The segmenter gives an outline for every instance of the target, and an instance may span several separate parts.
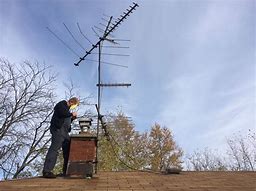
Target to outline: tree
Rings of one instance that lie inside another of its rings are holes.
[[[254,171],[256,168],[256,142],[255,133],[250,130],[247,136],[243,136],[239,135],[229,139],[227,140],[229,148],[227,152],[229,156],[230,159],[230,163],[228,165],[231,170],[239,171],[243,170],[248,171]]]
[[[246,136],[240,135],[236,135],[232,137],[227,139],[227,148],[224,154],[220,155],[215,151],[211,151],[210,149],[206,149],[203,151],[197,151],[188,157],[187,166],[192,168],[189,170],[204,171],[223,171],[227,170],[236,171],[254,171],[256,167],[256,137],[254,132],[250,130]]]
[[[181,158],[183,154],[183,151],[177,145],[173,138],[172,132],[166,127],[160,128],[162,127],[158,124],[154,124],[156,125],[152,126],[151,131],[149,135],[149,142],[148,146],[149,156],[149,165],[153,171],[161,171],[167,168],[172,167],[176,167],[181,168],[181,164],[182,164]]]
[[[100,169],[107,170],[141,170],[150,168],[155,171],[159,171],[171,166],[180,167],[182,162],[181,157],[183,153],[181,149],[177,146],[173,139],[171,131],[167,127],[162,128],[157,124],[152,127],[150,134],[146,133],[140,133],[135,131],[135,127],[133,123],[127,119],[127,117],[122,113],[118,113],[117,117],[112,120],[108,121],[108,130],[110,135],[109,142],[106,138],[102,138],[99,143],[99,158],[100,160],[99,165]]]
[[[104,137],[102,133],[99,143],[99,157],[100,161],[99,164],[99,168],[103,170],[126,170],[139,169],[143,167],[145,163],[145,156],[144,158],[145,153],[144,148],[146,147],[145,142],[145,136],[141,135],[137,132],[135,130],[134,124],[130,121],[127,118],[122,112],[119,112],[116,117],[112,117],[108,120],[107,125],[108,123],[107,129],[109,133],[109,137]]]
[[[44,154],[50,139],[48,131],[49,127],[49,122],[52,111],[55,96],[53,92],[54,82],[56,79],[56,75],[50,72],[49,67],[40,65],[38,62],[33,63],[26,61],[19,65],[13,64],[5,59],[0,59],[0,123],[0,169],[5,179],[16,178],[23,176],[29,176],[37,172],[34,170],[40,168],[41,161],[40,157]]]
[[[227,170],[227,165],[223,156],[219,156],[217,153],[217,151],[213,151],[207,148],[206,148],[202,151],[194,151],[194,153],[188,157],[188,161],[189,160],[187,167],[188,165],[189,170],[202,171],[220,171]]]

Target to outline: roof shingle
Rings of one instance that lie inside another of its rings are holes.
[[[150,191],[216,191],[256,191],[256,172],[181,172],[181,174],[175,175],[154,174],[143,172],[99,172],[96,176],[89,180],[88,179],[62,178],[53,179],[35,178],[6,181],[0,181],[0,191],[72,191],[141,191],[145,190]]]

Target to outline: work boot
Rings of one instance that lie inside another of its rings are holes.
[[[52,172],[44,172],[43,170],[43,177],[46,178],[56,178],[56,174],[55,176]]]
[[[67,177],[67,175],[63,173],[59,173],[61,174],[58,174],[55,176],[60,177]]]

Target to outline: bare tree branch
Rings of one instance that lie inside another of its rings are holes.
[[[38,62],[34,63],[27,61],[23,62],[21,65],[11,64],[7,59],[0,59],[1,76],[0,85],[0,110],[1,114],[0,119],[0,169],[3,173],[5,178],[16,178],[22,175],[22,173],[29,174],[32,173],[26,173],[25,169],[30,167],[39,160],[39,158],[47,148],[50,139],[49,136],[49,123],[55,101],[54,88],[54,83],[56,79],[56,75],[49,72],[49,67],[40,65]]]

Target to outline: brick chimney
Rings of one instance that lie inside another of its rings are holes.
[[[88,130],[85,132],[81,131],[84,127],[81,127],[81,124],[86,124],[80,121],[79,122],[81,130],[80,135],[78,134],[69,136],[71,137],[69,156],[68,164],[67,169],[67,174],[68,176],[79,177],[87,178],[88,177],[92,177],[94,170],[94,165],[96,161],[96,153],[97,137],[92,135]]]

